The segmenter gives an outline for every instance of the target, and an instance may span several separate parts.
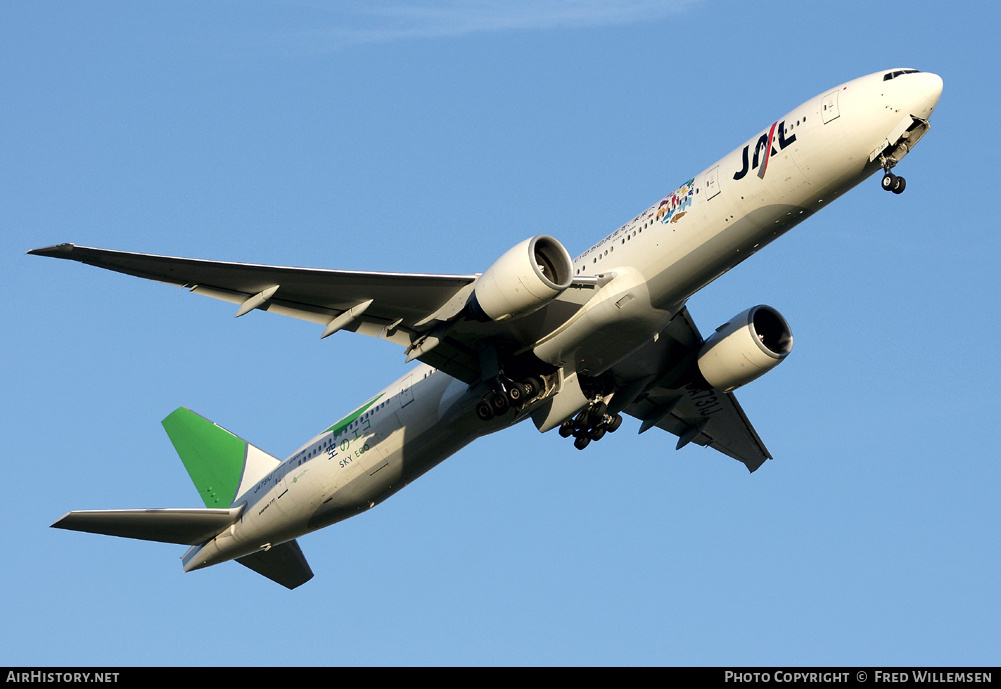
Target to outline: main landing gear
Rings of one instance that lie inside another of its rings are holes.
[[[503,416],[511,407],[517,407],[534,398],[543,390],[543,384],[538,378],[529,377],[520,382],[511,380],[499,380],[493,390],[482,398],[476,405],[476,414],[482,421],[488,421],[498,416]]]
[[[887,169],[882,179],[881,185],[884,190],[891,191],[896,194],[902,193],[905,189],[906,185],[906,181],[903,177],[895,175]]]
[[[606,404],[600,400],[592,403],[586,408],[580,411],[577,416],[564,422],[559,429],[559,434],[563,437],[575,436],[574,445],[578,450],[583,450],[593,441],[598,441],[608,432],[613,432],[618,429],[622,421],[622,417],[617,413],[608,415]]]

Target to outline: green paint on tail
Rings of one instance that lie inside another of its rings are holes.
[[[205,505],[210,508],[228,508],[234,501],[243,471],[247,452],[247,442],[205,418],[182,406],[164,419],[162,424],[189,474]]]

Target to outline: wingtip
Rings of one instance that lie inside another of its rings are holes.
[[[50,525],[50,528],[66,529],[68,528],[64,522],[71,516],[72,512],[68,512]]]
[[[60,257],[70,253],[76,247],[71,243],[63,243],[55,245],[31,250],[27,251],[27,255],[34,255],[54,257]]]

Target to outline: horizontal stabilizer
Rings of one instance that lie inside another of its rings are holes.
[[[71,511],[51,526],[56,528],[145,540],[188,545],[200,545],[224,530],[238,519],[243,507],[231,509],[206,509],[198,508]]]
[[[297,542],[293,540],[236,559],[236,561],[254,571],[284,586],[289,589],[293,589],[308,581],[314,576]]]

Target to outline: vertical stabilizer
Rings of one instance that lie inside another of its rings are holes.
[[[227,508],[241,495],[281,463],[278,459],[187,408],[180,407],[163,420],[162,424],[207,508]]]

